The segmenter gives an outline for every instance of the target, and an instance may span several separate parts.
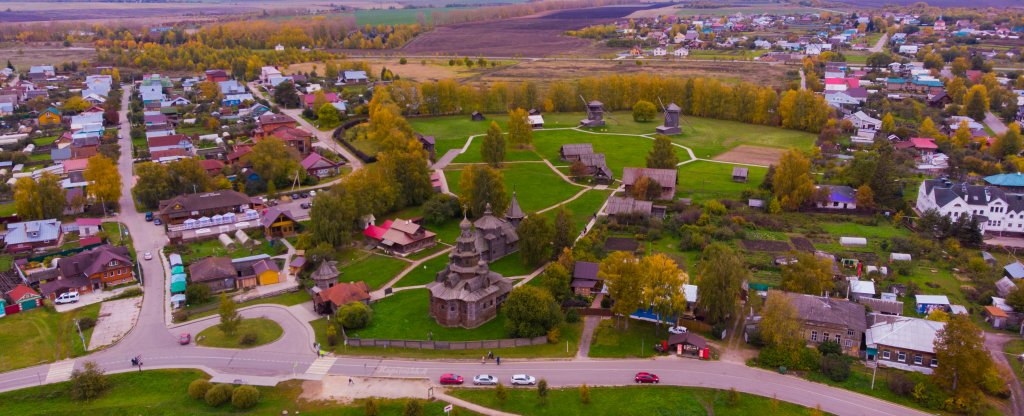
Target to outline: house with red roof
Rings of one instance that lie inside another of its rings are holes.
[[[225,166],[224,162],[216,159],[203,159],[198,162],[209,175],[214,176],[218,175]]]
[[[393,222],[392,220],[386,220],[381,226],[377,226],[373,224],[367,225],[363,232],[364,236],[371,240],[375,243],[379,243],[383,238],[384,235],[391,226]]]
[[[163,150],[178,149],[182,149],[191,154],[193,146],[188,136],[181,134],[176,134],[172,135],[151,137],[147,139],[149,149],[151,154]]]
[[[300,162],[304,170],[306,170],[308,175],[320,179],[337,175],[339,172],[340,167],[344,165],[344,162],[335,162],[326,158],[315,152],[312,152]]]
[[[6,297],[10,304],[5,309],[7,313],[15,313],[34,309],[42,305],[42,298],[35,290],[24,284],[20,284],[6,293]]]
[[[924,155],[932,154],[938,152],[938,147],[933,138],[912,138],[908,141],[911,143],[911,148],[916,150],[919,154]]]
[[[313,108],[314,104],[316,100],[316,94],[305,94],[303,97],[303,104],[305,108],[317,111],[318,109]],[[333,92],[323,94],[328,104],[329,103],[336,103],[340,101],[340,99],[337,94]]]

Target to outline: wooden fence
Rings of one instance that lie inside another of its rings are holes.
[[[475,341],[441,341],[419,340],[398,340],[347,338],[345,342],[347,346],[364,347],[399,348],[445,350],[495,349],[521,347],[546,344],[548,341],[546,336],[539,337]]]

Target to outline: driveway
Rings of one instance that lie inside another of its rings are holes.
[[[89,343],[89,351],[105,346],[110,345],[120,339],[132,329],[138,319],[141,310],[142,296],[110,301],[102,303],[96,325]]]
[[[996,135],[1004,135],[1008,130],[1008,128],[1004,122],[990,111],[988,111],[984,120],[984,124],[988,126]]]
[[[1004,351],[1005,346],[1009,341],[1018,340],[1021,338],[1005,333],[997,333],[985,332],[985,346],[989,351],[998,367],[1004,367],[1013,379],[1009,381],[1009,385],[1011,392],[1011,404],[1015,415],[1024,415],[1024,390],[1021,385],[1021,380],[1017,379],[1016,374],[1010,367],[1014,365],[1021,365],[1015,362],[1017,357],[1008,356]]]

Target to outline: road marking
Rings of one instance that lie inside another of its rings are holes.
[[[326,375],[330,369],[338,359],[335,357],[323,357],[315,360],[306,370],[306,374],[315,375]]]
[[[66,360],[59,362],[50,365],[45,380],[46,384],[59,382],[68,380],[69,379],[74,368],[75,360]]]

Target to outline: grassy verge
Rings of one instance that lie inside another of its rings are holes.
[[[227,335],[217,326],[210,327],[200,332],[196,337],[196,343],[202,346],[222,348],[250,348],[270,343],[281,337],[283,330],[277,323],[272,320],[264,318],[251,318],[242,320],[242,321],[234,335]],[[257,334],[257,341],[251,345],[241,345],[240,341],[243,335],[251,332]]]
[[[431,282],[435,279],[438,272],[444,269],[449,260],[447,255],[441,255],[424,262],[401,278],[394,286],[400,287],[424,285]]]
[[[187,244],[187,252],[180,253],[184,262],[188,264],[195,260],[213,256],[227,256],[233,258],[239,258],[262,254],[267,254],[271,256],[275,256],[286,253],[287,249],[283,243],[276,242],[272,244],[267,241],[262,241],[256,246],[251,249],[243,248],[242,247],[230,250],[226,248],[216,239]],[[173,247],[168,250],[173,252]]]
[[[717,416],[766,414],[779,415],[812,415],[812,409],[759,396],[740,393],[731,401],[729,392],[715,389],[660,386],[637,386],[633,387],[594,387],[590,389],[591,400],[588,405],[581,402],[579,388],[551,389],[545,404],[540,401],[535,389],[509,389],[508,399],[504,402],[498,401],[492,389],[459,389],[452,391],[450,395],[487,407],[524,415],[586,415],[591,416],[616,415],[683,415],[712,414]]]
[[[523,163],[519,164],[507,164],[501,169],[507,191],[518,191],[517,197],[523,210],[528,213],[549,207],[560,203],[570,198],[582,189],[564,181],[546,165],[541,163]],[[445,175],[451,192],[456,194],[460,192],[459,181],[461,174],[461,170],[446,170]],[[545,186],[536,186],[543,183]]]
[[[347,332],[350,337],[385,339],[427,339],[431,333],[435,341],[493,340],[507,337],[505,326],[506,316],[500,310],[496,318],[474,329],[450,328],[439,325],[428,313],[429,301],[429,292],[423,288],[397,292],[387,298],[373,304],[373,319],[367,328]]]
[[[75,326],[75,320],[86,317],[97,318],[101,306],[97,303],[60,314],[48,308],[40,308],[6,316],[0,320],[0,344],[5,347],[0,349],[0,371],[4,371],[85,355],[85,348]],[[82,332],[87,344],[91,336],[92,328]]]
[[[338,267],[340,274],[338,279],[342,282],[359,281],[363,281],[373,290],[378,289],[407,267],[409,263],[402,260],[391,257],[374,254],[370,254],[363,252],[358,252],[358,256],[352,256],[353,259]]]
[[[242,302],[237,304],[237,308],[262,304],[277,304],[285,306],[290,306],[303,303],[312,300],[307,292],[301,290],[299,291],[286,293],[274,296]],[[219,314],[217,307],[219,298],[214,297],[211,301],[200,306],[204,309],[209,309],[193,313],[190,312],[189,320],[192,320],[208,316]]]
[[[210,379],[205,373],[194,370],[153,370],[110,375],[111,389],[99,398],[88,402],[76,402],[69,399],[69,382],[0,393],[0,399],[4,404],[4,413],[24,416],[61,414],[73,409],[76,413],[88,415],[199,415],[222,414],[281,415],[286,410],[288,414],[357,416],[365,414],[363,401],[348,404],[321,401],[311,402],[298,398],[302,392],[302,381],[294,380],[283,382],[274,387],[256,387],[260,392],[260,402],[253,408],[242,412],[227,404],[218,408],[211,407],[203,402],[191,399],[187,393],[188,384],[199,378]],[[381,415],[400,415],[406,400],[379,400]],[[425,403],[424,414],[441,414],[444,402]]]
[[[653,348],[656,343],[667,338],[667,327],[663,325],[659,330],[653,323],[629,319],[629,328],[615,328],[615,319],[602,320],[594,333],[589,356],[604,358],[625,358],[648,357],[656,354]]]
[[[1024,352],[1024,340],[1014,340],[1006,344],[1005,349],[1006,353],[1012,356],[1021,356]],[[1008,359],[1009,363],[1017,377],[1017,381],[1018,383],[1024,380],[1024,366],[1018,361],[1014,359]]]
[[[490,269],[506,277],[519,276],[530,274],[536,269],[524,264],[521,253],[517,251],[494,262],[489,265]]]

